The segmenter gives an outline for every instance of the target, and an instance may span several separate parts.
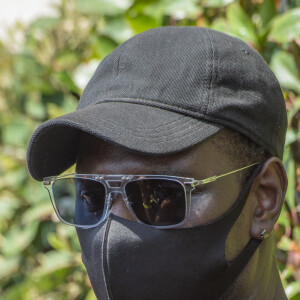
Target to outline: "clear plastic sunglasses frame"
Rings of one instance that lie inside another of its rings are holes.
[[[198,180],[191,178],[162,175],[110,175],[88,174],[69,174],[58,176],[52,176],[43,178],[43,184],[49,193],[50,199],[57,216],[63,223],[83,229],[89,229],[97,226],[107,218],[110,212],[114,197],[118,194],[121,194],[126,206],[137,222],[159,229],[167,229],[179,227],[183,224],[186,218],[188,217],[191,205],[191,192],[198,186],[204,185],[217,180],[222,177],[233,174],[258,164],[258,162],[245,167],[220,175],[215,175],[206,179]],[[136,216],[128,200],[125,189],[126,188],[126,184],[132,181],[143,180],[146,179],[161,179],[179,183],[183,188],[185,196],[185,217],[181,222],[173,225],[161,226],[150,225],[143,222]],[[83,225],[73,224],[66,221],[60,216],[59,212],[54,199],[53,184],[58,180],[67,178],[82,179],[88,179],[102,183],[105,188],[106,196],[102,218],[96,223],[91,225]]]

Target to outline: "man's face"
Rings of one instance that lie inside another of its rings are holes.
[[[216,150],[210,140],[195,146],[190,149],[180,153],[164,156],[150,156],[133,153],[115,145],[113,145],[88,135],[84,135],[81,137],[77,160],[76,172],[83,174],[117,174],[140,175],[168,175],[184,177],[189,177],[197,179],[204,179],[215,175],[219,175],[237,169],[231,160],[226,154]],[[218,218],[226,212],[234,203],[238,197],[241,189],[240,178],[240,174],[234,174],[223,178],[205,185],[193,192],[190,214],[181,227],[191,227],[207,223]],[[251,214],[245,213],[251,209],[248,203],[245,207],[239,219],[233,227],[229,236],[230,242],[227,241],[226,253],[227,259],[233,257],[242,249],[249,239],[249,231],[251,220]],[[136,221],[128,210],[120,194],[114,201],[112,206],[111,213],[129,220]]]

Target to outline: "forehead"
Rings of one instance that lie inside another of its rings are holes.
[[[198,176],[210,176],[223,172],[232,168],[232,162],[225,153],[216,148],[211,138],[202,143],[194,146],[182,152],[172,154],[156,156],[133,152],[127,149],[87,134],[82,134],[80,140],[78,149],[76,171],[82,173],[139,174],[162,174],[178,176],[201,178]]]

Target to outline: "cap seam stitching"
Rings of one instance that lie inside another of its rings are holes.
[[[191,109],[190,110],[188,109],[177,106],[177,104],[175,107],[178,109],[174,109],[174,106],[172,106],[165,103],[161,103],[157,102],[157,100],[150,99],[130,98],[125,98],[121,97],[123,98],[111,98],[103,100],[103,99],[98,101],[93,105],[95,105],[103,103],[115,102],[120,103],[130,103],[134,104],[147,105],[153,107],[164,109],[166,109],[169,111],[177,113],[185,113],[185,115],[190,117],[199,118],[199,117],[203,118],[203,121],[208,121],[212,122],[212,119],[216,121],[219,119],[209,117],[204,113],[199,112]],[[221,123],[217,122],[213,122],[214,123],[218,125],[222,125]],[[137,100],[141,102],[132,101]],[[87,108],[88,106],[84,107]],[[125,101],[128,100],[130,101]]]
[[[181,134],[176,137],[172,137],[172,136],[178,134],[178,132],[174,132],[174,133],[169,135],[169,137],[176,140],[177,139],[184,135],[190,136],[189,135],[195,132],[191,131],[187,133],[184,132],[188,130],[191,128],[185,128],[184,130],[179,133]],[[110,124],[110,123],[106,121],[100,120],[103,124],[107,124],[112,126],[116,128],[120,127],[115,124]],[[141,138],[145,139],[145,137],[144,135],[140,135],[136,132],[135,136],[139,138]],[[203,124],[202,126],[198,128],[198,130],[208,125],[209,124]],[[133,130],[122,128],[121,131],[131,131]],[[164,141],[167,140],[171,140],[167,138],[164,139],[166,140],[162,141],[157,141],[153,143],[165,142]],[[157,138],[161,138],[163,136],[156,135]],[[188,122],[184,123],[187,124]],[[148,140],[150,140],[149,138]]]

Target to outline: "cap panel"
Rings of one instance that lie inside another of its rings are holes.
[[[273,155],[282,157],[285,134],[283,128],[286,128],[286,117],[284,101],[280,86],[275,76],[261,56],[253,49],[245,43],[238,39],[215,32],[211,31],[210,34],[213,41],[215,52],[215,67],[216,73],[214,74],[212,88],[213,94],[207,110],[207,115],[219,119],[222,124],[245,135]]]
[[[78,108],[82,108],[91,103],[97,103],[110,100],[127,101],[141,103],[140,99],[153,101],[153,105],[161,105],[166,104],[173,107],[174,111],[177,107],[202,114],[205,112],[208,101],[212,68],[212,56],[211,45],[208,36],[196,27],[164,27],[150,30],[134,37],[120,46],[110,55],[108,59],[102,62],[103,68],[100,66],[87,86],[82,95]],[[113,67],[110,72],[108,66]]]

